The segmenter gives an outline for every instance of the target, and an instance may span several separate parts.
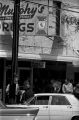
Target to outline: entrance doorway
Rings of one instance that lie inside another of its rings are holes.
[[[75,79],[74,82],[75,80],[75,84],[79,82],[79,72],[75,72]]]
[[[21,89],[23,89],[23,85],[24,81],[29,80],[30,83],[31,81],[31,70],[29,69],[30,70],[26,69],[20,69],[19,72],[19,82],[18,80],[20,88]]]
[[[12,72],[10,68],[7,68],[6,71],[6,85],[10,84],[12,77]]]
[[[22,89],[24,81],[28,79],[31,80],[31,70],[29,69],[30,70],[26,69],[19,69],[18,71],[19,77],[19,81],[18,82],[21,88]],[[12,76],[11,69],[8,68],[6,71],[6,85],[10,83],[12,78],[12,77],[11,74]],[[30,82],[30,81],[29,80],[29,82]]]
[[[18,83],[21,91],[22,89],[23,91],[23,85],[24,81],[29,79],[29,82],[31,82],[31,69],[30,68],[28,69],[19,68],[18,72],[19,78]],[[6,88],[7,86],[11,81],[12,77],[11,68],[7,68],[6,71]],[[8,103],[9,96],[7,95],[5,95],[5,103]]]
[[[61,70],[62,71],[59,71],[51,69],[40,69],[36,68],[38,69],[35,68],[33,71],[33,81],[34,89],[33,89],[35,93],[41,92],[45,92],[46,90],[44,89],[48,87],[47,86],[51,84],[51,80],[62,82],[60,83],[62,84],[66,76],[66,72]]]

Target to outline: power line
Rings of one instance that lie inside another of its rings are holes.
[[[26,0],[27,1],[21,0],[22,1],[31,3],[39,5],[42,5],[48,7],[52,7],[59,10],[63,10],[72,12],[79,13],[78,11],[71,10],[60,8],[56,7],[43,4],[35,2],[33,2]],[[70,8],[70,7],[69,6],[69,8]],[[71,6],[71,8],[72,8],[72,7]]]
[[[64,10],[70,12],[79,13],[78,11],[66,9],[62,8],[58,8],[57,6],[51,6],[40,3],[28,1],[29,0],[24,1],[26,0],[20,0],[20,2],[26,2],[36,4],[40,6],[42,5],[47,7],[51,7],[59,10]],[[66,8],[72,8],[77,7],[79,6],[70,6]],[[79,8],[75,8],[75,9],[79,9]],[[13,1],[15,0],[11,0]],[[65,6],[66,6],[66,5],[65,4]]]
[[[71,6],[70,4],[66,3],[62,3],[64,6],[68,8],[79,9],[79,6]]]

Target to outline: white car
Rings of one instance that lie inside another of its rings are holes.
[[[27,107],[25,106],[34,107],[39,107],[39,111],[36,117],[36,120],[79,120],[79,100],[72,94],[61,94],[57,93],[59,94],[55,93],[42,93],[38,94],[35,94],[34,97],[30,98],[27,102],[26,105],[8,105],[14,107],[20,106],[18,107]]]
[[[36,107],[32,108],[34,107],[28,107],[26,108],[24,107],[25,108],[21,107],[22,108],[18,107],[14,108],[16,107],[6,107],[6,104],[5,106],[1,100],[0,102],[0,120],[35,120],[35,118],[39,110],[39,108],[34,108]]]

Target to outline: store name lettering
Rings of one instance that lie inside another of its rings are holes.
[[[32,5],[30,8],[30,3],[26,3],[26,6],[22,7],[20,7],[20,15],[23,14],[27,15],[31,15],[32,18],[34,16],[36,12],[41,13],[43,13],[44,9],[44,5],[38,5],[38,8],[37,5],[32,7]],[[8,5],[3,5],[1,2],[0,4],[0,15],[3,15],[8,16],[6,15],[12,16],[14,11],[15,10]]]
[[[26,31],[27,32],[33,32],[34,30],[34,23],[27,23],[29,24],[24,23],[20,23],[19,26],[19,31],[22,32]],[[3,22],[2,25],[2,31],[8,31],[6,32],[13,31],[13,23],[9,23]]]
[[[70,25],[76,24],[74,25],[79,25],[79,18],[67,16],[68,15],[63,15],[61,18],[61,23],[64,23],[62,24],[66,23]]]

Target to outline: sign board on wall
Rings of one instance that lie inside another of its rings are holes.
[[[46,62],[42,61],[32,61],[32,67],[35,68],[45,68],[46,66]]]
[[[48,9],[48,0],[29,0],[27,3],[27,0],[23,2],[20,2],[20,16],[19,33],[19,53],[27,55],[25,54],[51,54],[52,45],[53,43],[54,37],[52,37],[52,40],[47,37],[47,35],[53,36],[55,35],[56,21],[56,17],[55,13],[56,11],[54,6],[54,12],[53,9],[53,1],[51,0],[49,0],[49,5],[50,7]],[[10,0],[0,0],[0,49],[1,53],[3,51],[5,52],[5,56],[8,56],[10,50],[11,53],[12,46],[13,28],[13,21],[14,3]],[[3,53],[0,54],[1,56]]]
[[[41,26],[42,24],[43,25],[42,30],[44,31],[46,31],[41,34],[46,33],[47,35],[47,20],[48,12],[48,8],[47,6],[48,2],[47,0],[42,2],[42,1],[37,0],[35,3],[35,0],[33,2],[29,1],[30,2],[25,1],[27,2],[20,2],[20,26],[19,24],[20,28],[19,31],[21,36],[22,35],[35,35],[40,32],[38,32],[40,29],[41,31]],[[13,20],[14,4],[14,3],[8,0],[9,1],[5,0],[5,1],[0,0],[0,32],[1,30],[0,34],[12,34],[13,32],[13,27],[12,23],[13,24],[12,20]],[[42,18],[42,22],[40,19],[38,18]],[[44,16],[44,20],[43,18]],[[41,24],[39,23],[41,22]],[[38,29],[39,27],[39,30]]]
[[[75,8],[77,7],[71,8],[70,8],[64,4],[62,4],[61,9],[62,9],[61,14],[61,36],[63,39],[63,44],[65,44],[67,48],[68,49],[72,49],[72,50],[69,54],[69,52],[67,52],[69,56],[79,56],[79,16],[78,9]],[[73,55],[71,52],[73,51]]]

